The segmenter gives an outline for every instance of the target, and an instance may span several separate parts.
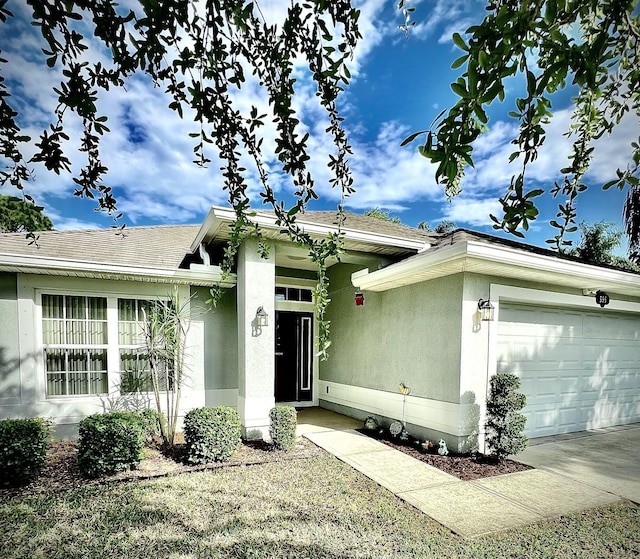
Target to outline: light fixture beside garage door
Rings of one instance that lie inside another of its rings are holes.
[[[481,298],[478,302],[478,311],[480,312],[481,320],[484,321],[494,321],[494,313],[495,307],[491,303],[489,299],[485,300]]]

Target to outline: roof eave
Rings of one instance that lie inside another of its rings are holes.
[[[640,279],[637,274],[568,260],[552,256],[536,254],[509,247],[499,246],[470,240],[466,240],[447,247],[417,255],[383,269],[368,273],[361,271],[352,275],[352,284],[359,289],[373,291],[383,291],[461,272],[472,272],[516,279],[531,280],[530,275],[535,272],[536,277],[534,281],[585,289],[606,288],[616,293],[640,297]]]
[[[235,276],[224,275],[219,267],[215,266],[207,267],[200,267],[196,270],[180,269],[167,269],[132,266],[121,266],[100,263],[76,261],[70,261],[54,258],[36,258],[24,255],[8,254],[0,254],[0,271],[5,272],[65,276],[88,278],[179,284],[199,286],[209,286],[217,284],[223,287],[232,287],[235,283]]]
[[[430,247],[429,242],[383,234],[366,232],[355,229],[321,224],[310,221],[304,219],[304,214],[295,219],[302,231],[317,238],[326,238],[330,233],[344,233],[345,240],[366,243],[381,246],[391,246],[421,252],[426,250]],[[213,206],[210,210],[202,226],[191,245],[191,250],[195,251],[202,242],[207,242],[216,237],[224,225],[231,223],[236,219],[236,213],[231,209]],[[282,230],[282,226],[278,224],[275,216],[257,211],[248,219],[265,229]]]

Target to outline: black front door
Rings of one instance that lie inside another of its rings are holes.
[[[313,315],[309,313],[276,311],[275,361],[275,396],[276,402],[307,402],[312,400],[312,387],[313,373],[312,369],[313,357]]]

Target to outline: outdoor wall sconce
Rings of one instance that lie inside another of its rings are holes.
[[[481,321],[494,321],[494,311],[495,309],[488,298],[487,300],[480,299],[478,302],[478,310],[480,313]]]
[[[268,325],[268,315],[261,305],[257,310],[255,319],[256,321],[256,326],[260,328],[263,327],[267,327]]]

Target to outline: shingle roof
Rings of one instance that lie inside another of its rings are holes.
[[[345,220],[343,224],[344,228],[360,231],[380,234],[428,242],[432,242],[440,237],[440,234],[425,231],[415,228],[370,216],[362,215],[349,212],[344,212]],[[298,219],[324,225],[337,226],[337,211],[311,211],[303,214],[299,214]]]
[[[115,229],[107,229],[64,231],[46,231],[38,233],[39,237],[36,245],[29,245],[23,233],[0,234],[0,254],[22,255],[45,258],[59,258],[65,260],[127,266],[139,266],[157,269],[177,269],[184,258],[190,251],[190,245],[199,229],[200,225],[173,225],[167,226],[127,227],[124,236],[117,235]]]

